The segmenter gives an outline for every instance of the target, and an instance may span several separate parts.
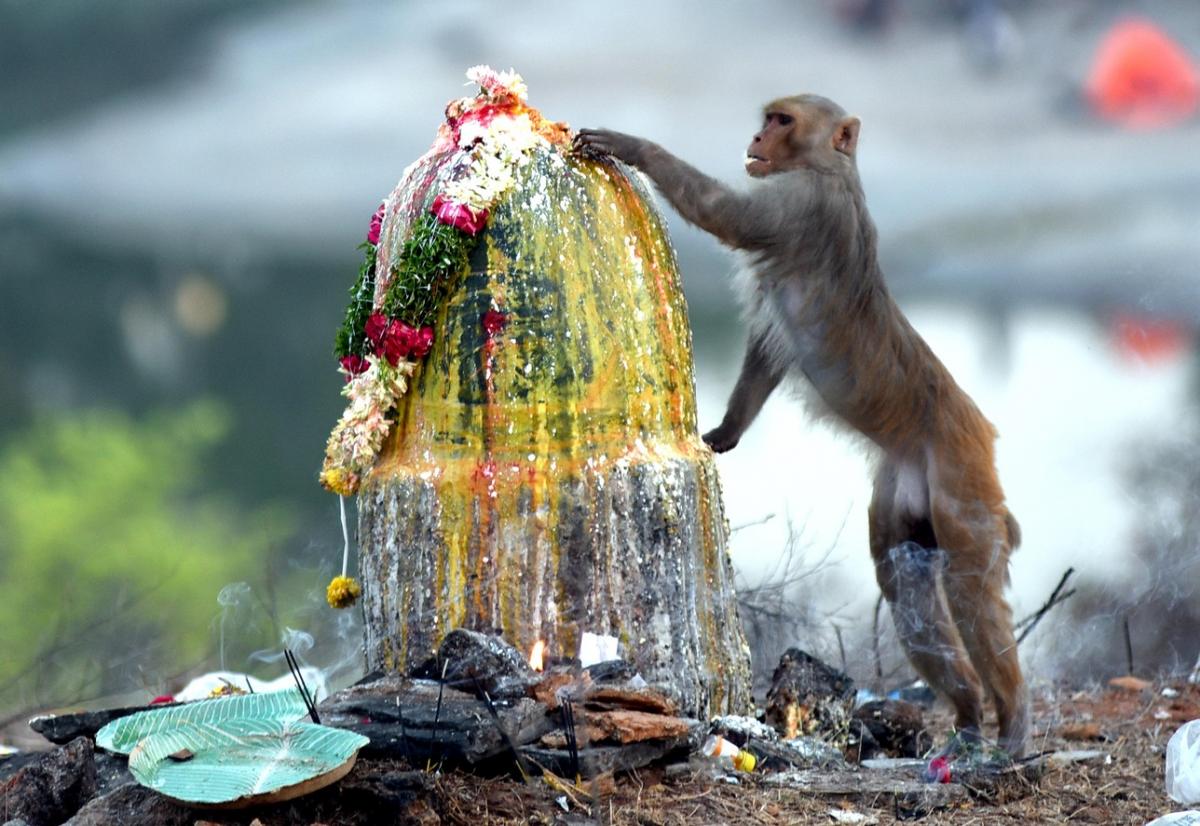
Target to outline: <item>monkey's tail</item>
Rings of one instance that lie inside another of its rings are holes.
[[[1010,551],[1018,548],[1021,542],[1021,532],[1019,524],[1011,512],[1006,507],[1004,519],[1009,540]]]

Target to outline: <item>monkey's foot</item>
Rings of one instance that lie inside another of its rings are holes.
[[[712,430],[702,436],[702,440],[716,453],[721,453],[726,452],[736,447],[740,440],[740,435],[735,434],[720,426]]]
[[[955,776],[983,769],[994,770],[1011,765],[1012,760],[1008,753],[991,742],[984,740],[977,731],[969,730],[954,731],[944,747],[932,757],[923,772],[923,779],[927,782],[949,783]]]

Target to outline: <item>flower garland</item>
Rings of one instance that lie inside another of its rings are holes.
[[[458,150],[450,162],[449,180],[435,196],[428,212],[415,219],[395,264],[389,268],[380,302],[376,302],[378,248],[387,205],[382,203],[371,219],[357,280],[350,291],[351,300],[335,340],[335,353],[346,382],[342,394],[350,401],[330,435],[319,480],[325,488],[343,497],[354,494],[374,464],[395,419],[395,410],[418,363],[430,352],[435,339],[433,324],[438,310],[468,264],[469,255],[494,206],[516,184],[516,171],[528,163],[536,147],[569,144],[570,134],[566,125],[544,120],[536,110],[526,106],[527,89],[520,75],[477,65],[467,71],[468,80],[480,88],[475,96],[450,102],[432,151]],[[338,609],[352,604],[361,592],[358,583],[347,576],[348,540],[341,572],[327,589],[327,602]]]

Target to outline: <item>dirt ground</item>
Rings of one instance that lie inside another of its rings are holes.
[[[967,791],[921,784],[916,797],[889,794],[837,796],[772,785],[769,775],[737,773],[735,782],[704,765],[656,767],[574,786],[537,777],[527,780],[475,776],[455,769],[432,773],[427,767],[363,758],[345,780],[323,791],[276,806],[237,811],[189,811],[173,807],[170,822],[182,826],[344,826],[400,824],[479,826],[486,824],[600,824],[616,826],[696,826],[700,824],[888,824],[918,820],[930,824],[1047,824],[1070,823],[1143,824],[1165,813],[1188,808],[1171,802],[1164,792],[1165,744],[1181,723],[1200,717],[1200,686],[1179,681],[1128,687],[1042,688],[1034,699],[1034,753],[1095,750],[1104,753],[1086,762],[1048,768],[1032,779],[1017,777],[989,789],[964,779]],[[130,796],[117,822],[156,822],[144,792]],[[936,741],[944,741],[950,729],[950,715],[940,708],[926,718]],[[948,805],[932,805],[923,796],[953,791],[959,798]],[[836,819],[860,814],[864,819]]]
[[[529,786],[515,781],[483,780],[459,773],[446,773],[437,780],[429,807],[446,824],[597,823],[636,826],[679,824],[763,824],[836,823],[831,810],[858,812],[882,825],[919,819],[928,824],[1000,824],[1085,823],[1142,824],[1165,813],[1185,808],[1170,801],[1163,788],[1166,741],[1181,723],[1200,717],[1200,687],[1176,683],[1132,691],[1108,687],[1091,690],[1047,689],[1035,701],[1035,748],[1039,751],[1096,749],[1107,753],[1110,759],[1049,769],[1028,788],[1010,790],[1008,800],[988,800],[976,795],[947,809],[926,813],[896,806],[892,800],[881,806],[766,786],[760,776],[740,774],[738,786],[697,776],[668,780],[660,768],[619,777],[607,797],[590,797],[577,793],[567,813],[554,800],[564,794],[539,782]],[[935,712],[930,723],[936,737],[944,737],[951,721],[945,712]],[[1177,697],[1163,696],[1164,687],[1179,692]]]

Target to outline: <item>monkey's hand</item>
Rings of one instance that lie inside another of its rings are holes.
[[[640,161],[647,142],[637,137],[618,132],[599,129],[583,129],[576,133],[572,148],[576,154],[588,158],[596,159],[608,156],[614,157],[636,167]]]
[[[701,436],[702,440],[716,453],[722,453],[730,451],[739,443],[741,434],[731,427],[727,427],[723,424]]]

